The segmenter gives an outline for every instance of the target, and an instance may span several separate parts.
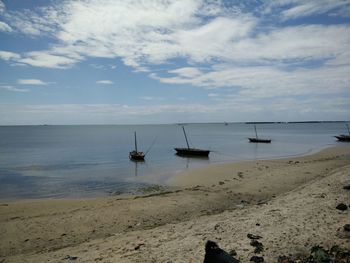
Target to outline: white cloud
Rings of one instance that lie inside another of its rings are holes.
[[[272,1],[266,1],[263,6],[264,7],[262,13],[272,15],[276,13],[281,16],[284,20],[316,15],[322,14],[326,14],[330,16],[338,15],[347,17],[350,16],[350,5],[349,1],[339,0],[307,0],[309,1],[301,0],[276,0]]]
[[[346,7],[350,7],[350,3],[348,1],[338,0],[314,0],[312,1],[298,1],[297,5],[294,6],[282,12],[283,17],[286,19],[290,19],[294,18],[303,17],[316,14],[322,14],[335,10],[340,10]]]
[[[256,21],[251,15],[240,15],[236,12],[231,11],[230,15],[237,14],[231,18],[222,4],[210,4],[196,0],[166,1],[139,1],[135,0],[123,1],[111,1],[88,0],[84,1],[67,1],[57,6],[43,8],[38,11],[30,11],[9,13],[8,18],[12,26],[24,33],[34,36],[44,35],[48,34],[56,39],[59,44],[53,45],[49,50],[33,52],[23,55],[23,62],[33,66],[57,68],[61,68],[81,61],[83,56],[113,58],[118,57],[122,59],[124,63],[137,69],[144,69],[143,64],[159,64],[180,56],[188,57],[195,61],[204,61],[220,55],[220,48],[228,44],[230,40],[237,39],[247,35]],[[222,16],[206,21],[200,16],[213,14]],[[35,55],[38,53],[43,54],[44,56]]]
[[[7,60],[7,61],[10,60],[16,60],[20,58],[20,55],[16,53],[12,52],[4,51],[0,51],[0,59]]]
[[[29,65],[38,67],[55,68],[60,68],[62,69],[71,67],[73,64],[77,63],[78,59],[65,56],[60,54],[60,55],[53,54],[52,52],[44,51],[36,51],[34,52],[30,52],[23,55],[21,59],[17,59],[16,61],[20,63],[28,64]]]
[[[115,83],[113,81],[109,80],[100,80],[95,82],[98,84],[108,85],[112,85]]]
[[[13,86],[7,85],[0,85],[0,90],[4,90],[14,92],[27,92],[30,90],[26,89],[19,89]]]
[[[180,120],[191,122],[196,122],[212,120],[213,121],[247,121],[247,119],[254,120],[277,121],[310,120],[325,120],[330,119],[335,120],[333,116],[337,116],[336,120],[348,119],[350,108],[350,100],[347,98],[340,98],[329,96],[316,96],[302,100],[295,98],[282,98],[275,100],[265,102],[255,98],[237,96],[227,97],[215,104],[184,103],[178,104],[158,104],[138,106],[115,104],[58,104],[38,105],[0,104],[0,124],[34,124],[47,123],[47,120],[52,120],[53,124],[89,124],[124,123],[128,124],[137,123],[174,123]]]
[[[12,28],[7,24],[1,21],[0,22],[0,31],[7,32],[11,32],[12,30]]]
[[[23,85],[48,85],[49,83],[43,81],[38,79],[18,79],[17,82],[18,84]]]
[[[192,67],[187,67],[183,68],[179,68],[174,70],[167,71],[172,74],[176,74],[180,76],[180,77],[187,78],[192,78],[201,75],[202,73],[199,69]]]
[[[28,52],[17,62],[39,67],[60,68],[67,68],[85,59],[85,57],[121,58],[126,65],[143,70],[154,64],[162,64],[176,58],[184,58],[190,63],[201,63],[232,62],[241,64],[252,63],[284,63],[288,64],[290,59],[296,59],[300,62],[342,56],[349,44],[349,26],[343,25],[326,26],[318,25],[288,27],[284,28],[269,27],[262,33],[258,33],[257,28],[262,21],[250,14],[242,13],[236,6],[234,11],[228,12],[226,7],[219,2],[210,4],[197,0],[186,0],[170,2],[166,1],[150,1],[146,2],[133,0],[125,1],[113,1],[86,0],[82,1],[68,1],[56,6],[43,8],[36,12],[32,11],[28,13],[16,13],[15,24],[29,23],[34,32],[29,34],[49,33],[58,40],[49,50]],[[336,9],[343,5],[341,1],[332,2],[324,0],[325,4],[321,5],[314,1],[306,2],[310,5],[330,9]],[[302,6],[302,1],[278,1],[269,5],[281,7],[285,5]],[[204,14],[214,16],[204,18]],[[32,28],[35,23],[36,27]]]
[[[49,36],[51,41],[48,49],[18,54],[0,50],[0,58],[13,62],[39,67],[56,68],[68,68],[90,57],[118,59],[138,71],[148,71],[151,78],[167,84],[187,84],[208,89],[221,88],[231,88],[235,91],[232,96],[236,96],[243,101],[246,97],[256,99],[249,102],[259,106],[259,99],[267,99],[275,97],[291,97],[296,95],[311,96],[319,94],[340,94],[348,91],[350,80],[348,76],[350,71],[350,23],[328,25],[322,24],[286,26],[278,23],[271,24],[270,16],[286,19],[293,19],[318,14],[334,15],[349,9],[349,1],[332,0],[283,0],[269,1],[262,4],[263,11],[258,9],[248,12],[234,5],[229,8],[220,1],[183,0],[176,1],[105,0],[82,0],[78,1],[63,1],[53,6],[30,11],[8,13],[6,22],[14,29],[34,37]],[[165,65],[169,70],[164,74],[153,71],[153,65]],[[219,100],[220,96],[208,93],[212,100]],[[174,69],[178,60],[184,66]],[[113,84],[103,80],[98,84]],[[144,100],[155,99],[144,96]],[[238,103],[243,109],[245,103]]]
[[[141,96],[140,99],[147,101],[156,101],[163,100],[163,98],[161,97],[145,96]]]
[[[202,87],[209,89],[224,87],[233,87],[238,90],[240,95],[263,98],[282,96],[309,95],[312,94],[333,94],[348,91],[350,80],[350,64],[346,67],[330,67],[320,68],[300,69],[292,71],[287,71],[274,67],[269,66],[249,67],[236,67],[229,65],[221,65],[213,68],[213,70],[208,72],[204,72],[191,78],[185,77],[180,74],[170,77],[164,77],[154,74],[150,76],[164,83],[171,84],[189,84]]]
[[[5,4],[0,0],[0,14],[4,12],[5,10]]]

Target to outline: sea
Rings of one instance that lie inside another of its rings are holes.
[[[338,122],[315,122],[311,123],[262,123],[256,124],[257,131],[259,138],[268,138],[273,141],[269,144],[249,143],[248,137],[255,137],[254,125],[250,123],[183,124],[191,147],[212,150],[208,158],[188,158],[177,156],[174,147],[187,147],[182,128],[180,124],[155,125],[76,125],[0,126],[0,200],[8,200],[53,198],[79,198],[108,196],[122,194],[137,193],[155,185],[166,185],[168,179],[177,174],[184,171],[217,163],[225,163],[249,160],[267,159],[306,155],[334,145],[341,145],[333,135],[347,134],[346,123]],[[137,131],[138,150],[146,152],[145,162],[135,162],[130,160],[128,155],[134,148],[134,131]]]

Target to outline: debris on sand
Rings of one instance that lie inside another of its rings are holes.
[[[263,238],[262,237],[258,235],[250,234],[251,233],[247,234],[247,236],[249,239],[256,240]]]
[[[252,256],[250,259],[250,261],[257,263],[261,263],[264,262],[264,258],[259,256]]]
[[[342,203],[341,203],[337,205],[336,209],[343,211],[347,210],[348,208],[346,204]]]
[[[203,263],[240,263],[240,261],[233,257],[225,251],[218,246],[215,242],[208,240],[205,246],[205,257]]]

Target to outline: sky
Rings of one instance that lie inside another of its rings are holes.
[[[350,120],[350,0],[277,0],[273,1],[245,0],[210,1],[202,0],[0,0],[0,125],[63,124],[146,124],[202,122],[289,121],[328,120]]]

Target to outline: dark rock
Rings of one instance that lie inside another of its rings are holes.
[[[248,233],[250,234],[247,234],[247,237],[250,239],[257,240],[263,238],[261,236],[252,234]]]
[[[259,256],[252,256],[250,259],[250,261],[257,263],[259,263],[264,262],[264,258]]]
[[[252,241],[251,239],[250,245],[254,247],[255,247],[254,253],[259,253],[263,251],[264,249],[263,244],[260,242],[254,239]]]
[[[343,227],[344,231],[350,232],[350,224],[345,224]]]
[[[337,205],[336,209],[343,211],[347,210],[348,207],[346,207],[348,206],[343,203],[341,203]]]
[[[231,257],[237,256],[237,252],[233,249],[232,249],[229,251],[229,255],[233,256]]]
[[[343,189],[348,190],[350,190],[350,184],[345,186],[344,185]]]
[[[208,240],[205,246],[205,257],[203,263],[240,263],[240,261],[236,259],[229,254],[225,251],[220,248],[219,247],[215,242]]]
[[[79,258],[76,256],[72,256],[68,255],[64,258],[62,259],[67,260],[73,260],[71,261],[76,260]]]
[[[139,250],[141,247],[145,245],[144,243],[140,243],[134,247],[135,250]]]
[[[263,244],[255,239],[252,239],[250,243],[250,245],[254,247],[260,246]]]

